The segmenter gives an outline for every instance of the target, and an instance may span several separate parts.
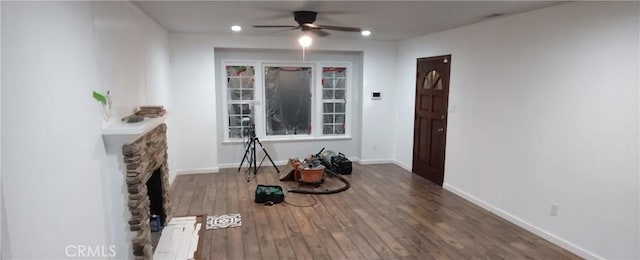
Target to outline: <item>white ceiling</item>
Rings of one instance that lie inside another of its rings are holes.
[[[148,15],[171,32],[188,32],[226,34],[231,34],[230,26],[237,24],[244,28],[239,34],[258,36],[282,36],[289,37],[299,32],[274,28],[252,28],[252,25],[298,25],[293,19],[292,11],[300,10],[315,11],[319,13],[315,24],[367,28],[373,32],[370,38],[381,40],[401,40],[478,22],[489,19],[484,16],[499,13],[509,15],[555,5],[562,2],[554,1],[386,1],[189,1],[132,1]],[[363,37],[356,33],[329,31],[333,38]]]

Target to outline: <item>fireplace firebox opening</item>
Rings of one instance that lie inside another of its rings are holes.
[[[146,183],[147,189],[147,194],[149,198],[150,202],[150,212],[151,216],[150,221],[151,231],[156,232],[161,230],[164,224],[166,219],[166,215],[164,211],[163,200],[163,189],[162,180],[161,176],[160,169],[156,169],[151,175],[149,179]]]

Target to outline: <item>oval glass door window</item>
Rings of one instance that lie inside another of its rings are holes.
[[[426,89],[442,90],[442,81],[440,76],[438,72],[434,70],[433,70],[426,74],[424,78],[423,84],[423,88]]]

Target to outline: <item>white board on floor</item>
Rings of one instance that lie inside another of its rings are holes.
[[[194,259],[198,244],[199,240],[199,233],[201,228],[201,224],[199,223],[198,223],[195,228],[193,232],[192,231],[191,243],[188,251],[189,253],[188,259]]]
[[[199,237],[199,233],[202,226],[200,223],[196,224],[196,217],[182,217],[180,218],[173,218],[167,226],[163,230],[157,247],[154,253],[154,259],[161,259],[182,260],[193,259],[197,248]]]

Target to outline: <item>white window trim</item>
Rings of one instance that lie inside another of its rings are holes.
[[[228,66],[254,66],[254,98],[253,105],[255,108],[255,101],[260,87],[257,82],[262,79],[260,79],[261,75],[258,75],[257,70],[261,68],[259,68],[259,63],[252,61],[222,61],[221,64],[221,74],[223,78],[222,83],[222,100],[223,105],[222,109],[223,117],[223,126],[224,140],[237,140],[234,138],[230,138],[229,133],[229,113],[228,109],[229,105],[228,94],[229,96],[228,89],[227,73],[226,68]],[[256,112],[254,109],[253,113],[256,118]],[[238,140],[243,140],[242,139],[237,139]]]
[[[321,140],[347,140],[352,139],[351,132],[353,127],[352,120],[352,102],[354,102],[352,86],[352,62],[306,62],[282,61],[231,60],[221,60],[221,67],[220,71],[222,78],[222,99],[223,137],[222,144],[243,143],[245,138],[230,138],[229,133],[228,88],[226,79],[227,75],[226,66],[254,66],[254,101],[252,102],[253,118],[256,128],[256,135],[264,142],[314,141]],[[266,98],[264,94],[265,91],[264,70],[266,66],[275,67],[303,67],[308,66],[312,67],[311,106],[311,114],[312,130],[310,135],[278,135],[266,136]],[[347,71],[345,81],[345,133],[342,135],[323,135],[322,80],[322,67],[345,67]]]
[[[351,118],[351,106],[353,101],[352,94],[353,93],[352,88],[351,80],[352,68],[350,62],[319,62],[318,67],[319,69],[315,72],[318,73],[318,81],[316,82],[317,86],[316,91],[316,99],[319,105],[318,110],[316,117],[318,120],[314,121],[314,127],[319,130],[318,135],[326,138],[329,137],[334,137],[351,136],[352,123]],[[323,99],[322,72],[323,74],[322,67],[346,67],[345,84],[345,133],[342,135],[323,135]]]

